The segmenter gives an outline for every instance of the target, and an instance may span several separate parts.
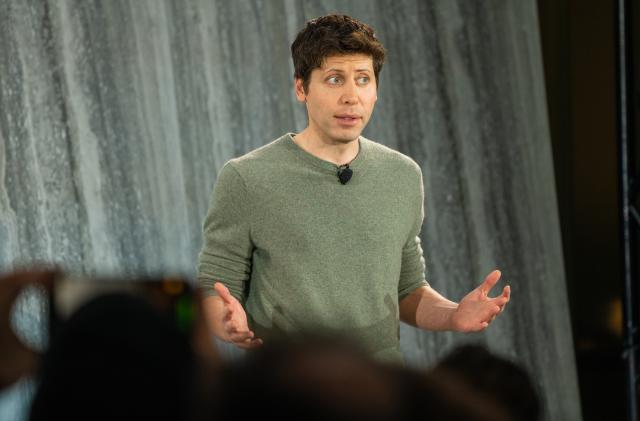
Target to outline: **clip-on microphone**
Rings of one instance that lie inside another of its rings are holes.
[[[338,167],[338,171],[337,175],[339,180],[342,185],[346,184],[351,178],[353,174],[353,171],[349,168],[349,164],[345,164]]]

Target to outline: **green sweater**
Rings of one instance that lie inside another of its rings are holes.
[[[354,175],[347,184],[341,184],[337,177],[338,167],[301,149],[289,133],[266,145],[227,162],[218,175],[204,227],[203,246],[198,261],[198,279],[206,294],[216,295],[212,284],[221,281],[245,307],[251,328],[265,342],[279,334],[320,329],[323,333],[345,335],[380,359],[402,361],[399,345],[399,301],[416,288],[426,285],[424,260],[419,236],[424,214],[424,192],[420,167],[409,157],[363,137],[359,137],[359,153],[350,165]]]

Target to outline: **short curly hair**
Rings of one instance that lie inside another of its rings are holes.
[[[385,50],[382,44],[375,36],[373,28],[366,24],[346,15],[331,14],[313,19],[308,21],[305,26],[298,34],[291,46],[291,51],[294,67],[294,78],[302,79],[304,91],[308,93],[308,88],[312,71],[320,67],[326,58],[337,55],[354,54],[364,54],[372,57],[376,84],[385,59]]]

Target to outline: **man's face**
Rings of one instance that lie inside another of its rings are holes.
[[[377,99],[377,89],[371,56],[361,54],[333,56],[326,58],[322,66],[312,71],[306,94],[303,89],[303,83],[301,79],[295,79],[296,95],[298,100],[306,103],[311,131],[322,140],[329,143],[345,143],[357,139],[368,122]]]

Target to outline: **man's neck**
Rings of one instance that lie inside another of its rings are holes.
[[[305,130],[294,136],[294,142],[304,150],[309,153],[319,158],[333,163],[339,166],[349,163],[359,154],[359,143],[357,138],[352,141],[344,142],[333,142],[327,141],[316,135],[307,127]]]

